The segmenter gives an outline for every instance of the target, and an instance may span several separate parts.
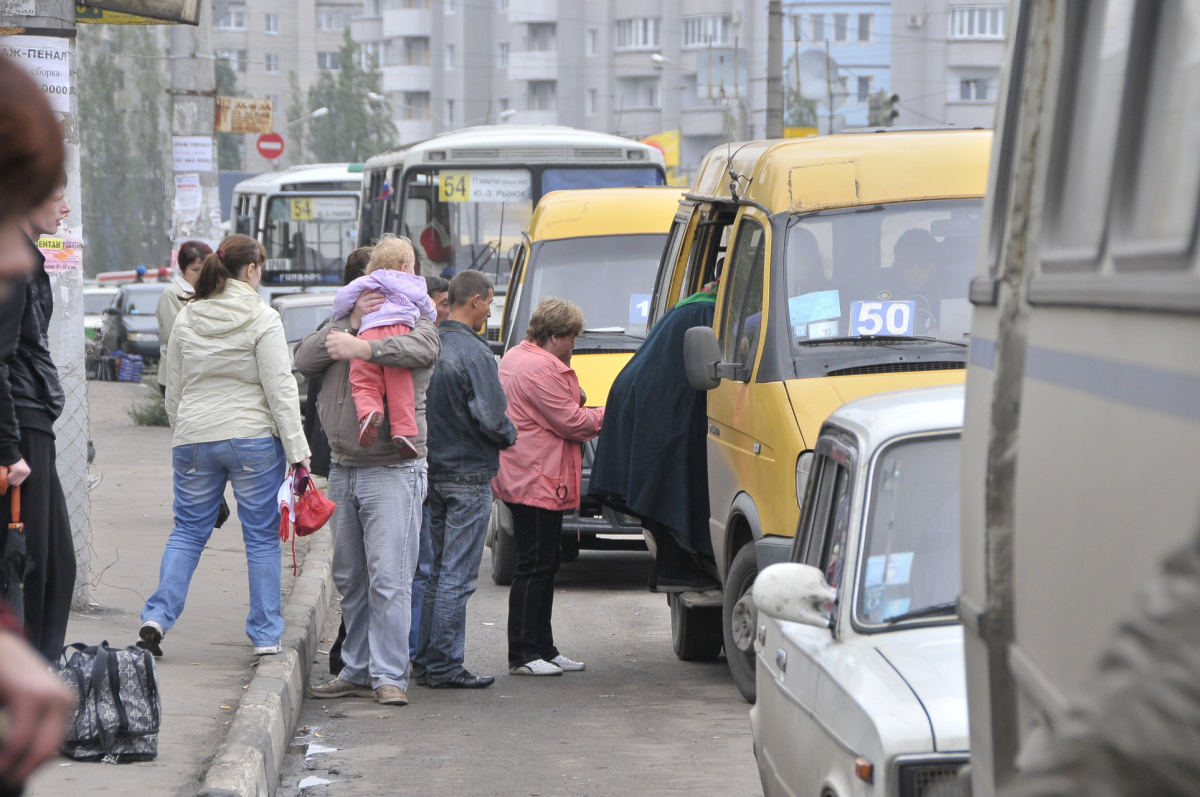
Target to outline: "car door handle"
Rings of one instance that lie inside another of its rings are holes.
[[[786,651],[782,649],[778,649],[775,658],[777,666],[781,672],[786,672],[787,666],[787,655]]]
[[[715,436],[720,436],[720,429],[717,425],[713,424],[709,424],[708,428],[710,433]]]

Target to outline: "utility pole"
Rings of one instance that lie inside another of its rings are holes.
[[[170,76],[172,152],[174,185],[173,189],[172,240],[175,248],[186,240],[197,239],[209,242],[215,250],[220,239],[221,214],[219,201],[217,152],[214,132],[216,83],[212,39],[212,2],[200,2],[198,25],[174,25],[170,31]]]
[[[83,246],[79,121],[76,95],[75,8],[72,0],[15,0],[0,3],[0,50],[20,63],[41,87],[63,130],[67,183],[66,198],[73,210],[61,226],[53,247],[46,247],[53,255],[47,262],[54,298],[54,311],[49,333],[51,351],[65,395],[64,411],[56,424],[57,468],[69,511],[78,572],[73,599],[74,609],[86,609],[90,600],[90,551],[91,533],[89,517],[87,445],[89,431],[83,327]]]
[[[783,95],[783,17],[782,0],[768,0],[768,28],[766,102],[765,134],[767,138],[782,138],[784,130]]]

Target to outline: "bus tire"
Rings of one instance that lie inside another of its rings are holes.
[[[753,641],[757,623],[757,613],[753,604],[751,590],[758,571],[755,549],[753,543],[748,543],[738,551],[725,577],[722,625],[727,662],[736,687],[746,701],[753,704],[756,700],[756,659]]]
[[[723,644],[721,611],[719,607],[686,607],[678,593],[667,594],[671,617],[673,650],[681,661],[713,661],[719,657]]]

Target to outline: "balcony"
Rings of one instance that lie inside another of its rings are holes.
[[[557,22],[559,17],[558,0],[509,0],[508,13],[509,22],[515,24],[546,22]]]
[[[431,35],[432,27],[432,17],[430,9],[389,9],[383,11],[383,36],[388,38],[397,37],[426,37]]]
[[[405,120],[401,117],[394,120],[397,128],[401,145],[407,145],[432,137],[434,123],[432,119],[426,120]]]
[[[378,41],[383,38],[382,17],[371,17],[363,16],[352,18],[350,24],[351,35],[356,42],[369,42]]]
[[[557,69],[558,53],[554,51],[525,51],[509,53],[508,76],[510,80],[524,81],[529,80],[543,80],[550,81],[557,80]]]
[[[385,66],[380,70],[382,74],[382,90],[386,93],[394,92],[421,91],[427,92],[432,90],[432,68],[428,66]]]

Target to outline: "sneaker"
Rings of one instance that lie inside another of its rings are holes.
[[[415,445],[408,437],[396,435],[391,438],[391,442],[397,450],[402,460],[409,460],[416,459],[419,454]]]
[[[565,672],[577,672],[586,670],[586,665],[582,662],[572,660],[560,654],[549,661],[550,663],[558,667]]]
[[[386,684],[378,687],[373,691],[379,705],[407,705],[408,699],[405,691],[396,686]]]
[[[510,675],[539,676],[561,676],[564,670],[555,664],[546,661],[542,659],[536,659],[519,666],[510,669]]]
[[[254,646],[254,655],[258,656],[269,655],[275,655],[281,653],[282,649],[281,644],[274,644],[276,645],[260,646]]]
[[[325,683],[310,687],[309,694],[315,698],[327,698],[360,697],[369,698],[376,697],[376,692],[368,686],[360,685],[343,680],[339,676]]]
[[[376,441],[379,427],[382,425],[384,418],[382,413],[377,411],[373,411],[360,421],[359,440],[360,447],[371,447]]]
[[[164,636],[164,632],[160,624],[152,621],[146,621],[141,627],[139,633],[139,639],[136,644],[139,648],[149,651],[154,657],[158,658],[163,656],[163,652],[161,646],[161,642]]]
[[[493,684],[496,679],[492,676],[476,676],[464,670],[447,680],[438,682],[430,682],[428,687],[436,689],[481,689],[486,688]]]

